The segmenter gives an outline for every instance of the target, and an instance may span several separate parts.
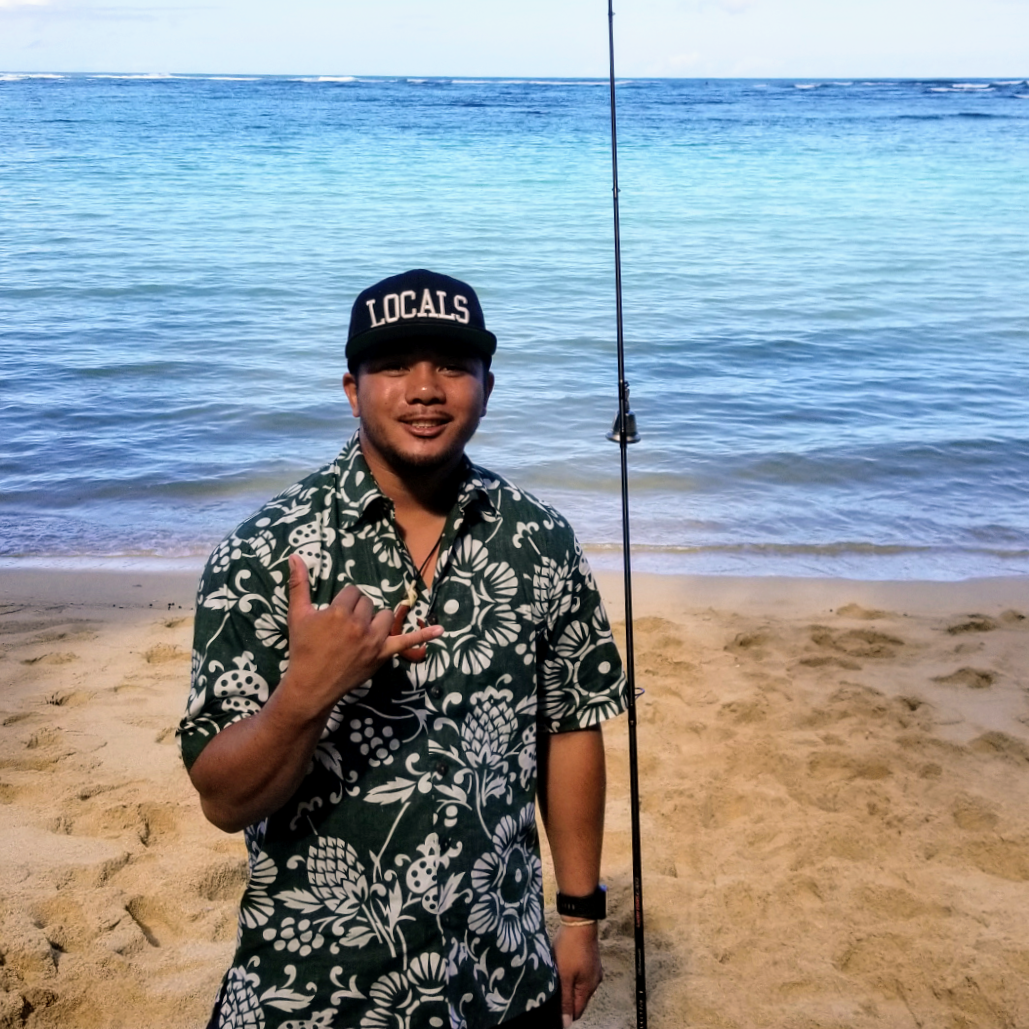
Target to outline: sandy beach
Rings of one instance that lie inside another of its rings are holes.
[[[976,1029],[1029,1027],[1029,579],[933,583],[638,576],[634,585],[641,766],[644,892],[651,1025],[656,1027]],[[187,689],[195,575],[2,570],[0,580],[0,1029],[202,1029],[234,944],[236,905],[246,875],[243,842],[204,823],[173,739]],[[601,931],[607,977],[582,1025],[606,1029],[633,1024],[633,968],[626,721],[623,717],[608,727],[609,793],[605,861],[612,915]],[[620,577],[601,581],[613,619],[623,619]]]

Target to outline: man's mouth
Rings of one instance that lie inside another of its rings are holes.
[[[443,429],[448,423],[450,419],[406,419],[402,422],[410,431],[418,435],[431,435]]]

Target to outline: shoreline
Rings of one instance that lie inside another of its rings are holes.
[[[649,1009],[653,1029],[762,1029],[766,1026],[846,1024],[851,1029],[959,1024],[969,1029],[1029,1024],[1029,936],[1022,914],[1029,877],[1029,578],[983,579],[952,583],[633,574],[638,727]],[[246,876],[243,841],[205,823],[175,746],[174,730],[187,698],[195,572],[4,570],[0,574],[0,866],[6,893],[0,904],[0,1023],[28,1029],[202,1029],[233,949],[237,906]],[[633,945],[626,718],[607,724],[608,791],[603,872],[611,917],[600,930],[606,980],[580,1025],[585,1029],[617,1029],[633,1020]],[[620,574],[597,574],[618,638],[623,639]],[[555,882],[544,839],[544,888],[551,919]]]
[[[662,545],[639,542],[633,545],[631,563],[634,575],[676,576],[701,579],[738,578],[771,579],[837,579],[874,582],[962,582],[974,579],[1008,579],[1029,578],[1029,552],[1022,550],[1008,554],[988,550],[858,545],[796,546],[742,546],[738,548]],[[0,573],[25,571],[172,573],[199,574],[217,540],[211,544],[162,555],[145,552],[0,555]],[[622,549],[620,544],[583,543],[583,550],[595,573],[622,575]]]
[[[632,573],[633,608],[635,617],[667,616],[671,610],[732,607],[740,611],[758,612],[779,603],[801,604],[813,614],[851,603],[914,609],[922,613],[941,613],[958,606],[998,609],[1029,604],[1029,576],[997,576],[955,580],[857,579],[830,576],[698,575],[636,571]],[[192,610],[203,560],[191,568],[127,568],[0,567],[0,604],[58,603],[64,606],[112,606],[130,608]],[[624,576],[620,571],[593,570],[612,621],[624,618]]]

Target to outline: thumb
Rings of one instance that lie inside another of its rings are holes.
[[[302,558],[296,554],[291,554],[288,559],[290,572],[288,598],[288,611],[287,618],[289,622],[307,613],[312,607],[307,567]]]

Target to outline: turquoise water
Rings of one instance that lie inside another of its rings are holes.
[[[471,280],[499,337],[498,388],[472,455],[563,508],[600,564],[616,565],[620,538],[617,448],[603,437],[615,413],[614,307],[607,94],[605,82],[160,78],[0,75],[0,558],[6,562],[197,557],[269,494],[334,456],[353,424],[339,387],[350,302],[363,286],[406,267],[428,266]],[[1029,87],[1027,82],[815,82],[652,80],[619,84],[619,129],[627,374],[644,441],[630,450],[635,568],[672,571],[936,578],[1029,573]]]

